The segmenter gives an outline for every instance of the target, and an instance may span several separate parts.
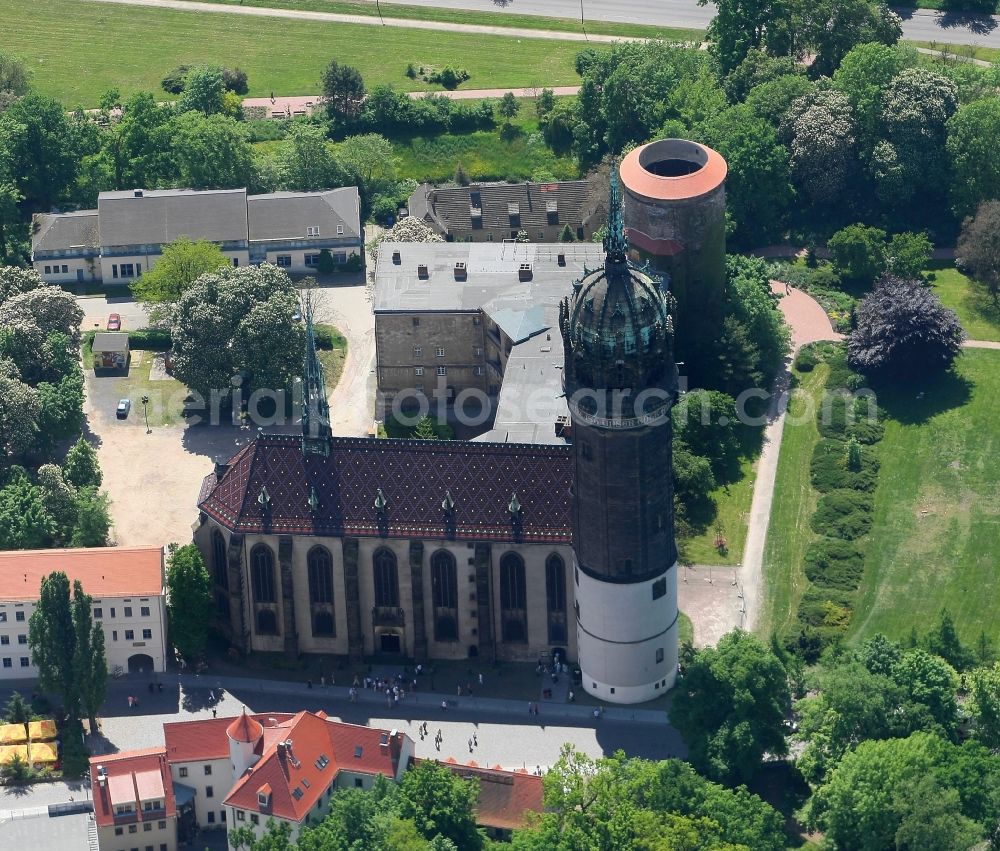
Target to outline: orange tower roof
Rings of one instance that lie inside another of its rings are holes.
[[[258,741],[263,734],[263,727],[260,722],[249,715],[244,711],[241,715],[236,717],[233,721],[227,728],[227,736],[234,741],[246,743],[254,743]]]
[[[665,139],[652,142],[634,149],[625,156],[620,165],[621,182],[629,192],[653,201],[677,201],[697,198],[715,190],[724,182],[728,169],[726,161],[718,152],[698,143],[677,139]]]

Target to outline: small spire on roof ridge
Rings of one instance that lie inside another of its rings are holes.
[[[449,489],[447,489],[444,500],[442,502],[442,509],[447,513],[452,513],[455,508],[455,504]]]

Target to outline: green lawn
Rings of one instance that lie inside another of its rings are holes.
[[[944,305],[956,312],[970,339],[992,341],[1000,341],[1000,304],[991,297],[982,286],[973,281],[950,265],[942,263],[927,272],[935,291]]]
[[[858,638],[880,630],[895,638],[906,637],[914,625],[923,634],[944,606],[951,611],[963,640],[973,643],[982,629],[994,640],[1000,638],[1000,574],[997,570],[1000,539],[1000,351],[966,350],[958,360],[956,373],[934,378],[921,386],[922,396],[909,387],[880,391],[878,401],[887,413],[885,438],[877,447],[882,463],[875,499],[874,527],[868,539],[865,575],[850,634]]]
[[[119,398],[131,398],[132,408],[129,418],[133,424],[145,424],[141,399],[143,395],[149,396],[148,419],[150,427],[182,424],[184,420],[183,413],[185,400],[189,390],[180,382],[172,378],[150,380],[150,370],[156,353],[148,350],[133,350],[131,354],[128,377],[124,376],[117,382],[115,395]]]
[[[507,131],[501,125],[492,130],[459,135],[449,134],[393,142],[398,159],[400,175],[420,181],[440,182],[452,180],[457,166],[461,164],[472,180],[528,179],[538,172],[547,172],[557,179],[573,179],[579,177],[579,168],[571,156],[557,156],[546,145],[539,131],[533,98],[521,98],[521,111]]]
[[[578,20],[502,12],[487,12],[464,10],[431,8],[396,4],[380,3],[382,18],[397,18],[559,31],[581,33],[581,24]],[[377,17],[378,11],[375,3],[368,0],[207,0],[218,4],[304,10]],[[596,34],[674,40],[700,40],[705,34],[700,30],[660,27],[638,24],[592,21],[586,23],[586,32],[590,35]]]
[[[317,324],[315,329],[329,331],[333,338],[333,347],[329,349],[318,349],[318,356],[324,371],[324,378],[327,392],[331,392],[337,385],[341,377],[346,359],[348,344],[346,338],[333,326],[329,325]]]
[[[573,59],[582,47],[580,43],[432,31],[273,19],[113,5],[75,0],[39,0],[31,3],[2,0],[3,31],[16,34],[14,51],[28,60],[36,90],[59,99],[69,108],[96,105],[101,93],[114,86],[125,96],[136,90],[160,91],[160,79],[177,64],[215,63],[243,68],[249,75],[250,95],[318,93],[321,71],[331,59],[359,68],[367,84],[392,83],[402,90],[428,88],[426,83],[405,77],[406,63],[461,66],[472,74],[466,88],[504,88],[570,85],[578,82]]]
[[[735,482],[717,487],[711,495],[716,507],[715,519],[699,534],[682,541],[685,560],[693,564],[736,565],[741,561],[747,534],[747,522],[753,494],[755,459],[744,459],[741,464],[740,478]],[[720,527],[727,542],[726,554],[720,554],[715,546],[716,527]]]
[[[990,62],[996,61],[1000,56],[1000,49],[976,46],[920,41],[914,41],[909,43],[916,47],[927,48],[945,53],[948,58],[956,57],[963,58],[974,58]],[[935,8],[929,1],[927,8]]]
[[[802,569],[805,550],[815,536],[810,530],[809,520],[816,506],[818,496],[810,482],[810,466],[813,450],[820,437],[816,425],[815,412],[822,398],[829,367],[821,363],[812,372],[802,373],[794,372],[796,388],[791,398],[784,427],[763,562],[765,597],[757,630],[759,634],[766,635],[773,630],[779,632],[793,623],[800,599],[809,583]]]

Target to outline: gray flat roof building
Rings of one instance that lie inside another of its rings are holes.
[[[564,443],[552,426],[558,418],[569,414],[562,392],[563,346],[558,327],[558,307],[561,300],[572,293],[572,283],[589,270],[603,265],[604,247],[594,243],[486,243],[384,243],[379,246],[374,293],[376,325],[380,316],[458,313],[484,314],[509,337],[510,346],[496,403],[493,428],[477,439],[505,442],[538,443]]]

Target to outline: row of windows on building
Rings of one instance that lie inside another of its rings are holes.
[[[104,616],[103,607],[95,607],[93,610],[93,617],[96,619],[102,619]],[[140,617],[150,617],[150,608],[147,606],[140,606]],[[123,609],[123,616],[129,618],[133,616],[133,607],[125,606]],[[116,617],[116,607],[110,607],[110,616],[112,619]]]
[[[28,645],[28,638],[27,634],[19,634],[17,637],[19,645]],[[5,646],[10,644],[10,635],[0,635],[0,646]]]
[[[14,612],[16,622],[24,622],[26,619],[26,614],[23,609],[19,609]],[[8,615],[7,611],[0,610],[0,623],[7,623]]]
[[[2,660],[2,668],[9,669],[13,667],[13,659],[10,657],[4,657]],[[30,657],[20,657],[20,668],[26,668],[30,667]]]
[[[59,274],[61,270],[61,274],[68,274],[69,268],[67,264],[44,265],[44,274]]]
[[[138,824],[127,825],[127,832],[131,834],[138,832]],[[151,832],[153,828],[153,822],[145,822],[143,825],[144,832]],[[115,835],[118,836],[124,835],[125,829],[123,826],[115,827]],[[158,830],[166,830],[166,821],[162,820],[157,823]],[[165,849],[167,845],[160,845],[161,849]],[[147,851],[151,850],[153,846],[147,846]]]
[[[423,350],[421,346],[413,346],[413,354],[414,358],[418,358],[422,357],[422,352]],[[445,347],[435,347],[435,357],[441,358],[445,357]],[[482,347],[475,346],[474,349],[474,356],[479,357],[483,356],[483,351]]]
[[[318,267],[320,260],[320,253],[309,253],[304,255],[304,265],[308,267]],[[290,268],[292,265],[292,255],[277,255],[275,259],[275,264],[280,268]],[[334,264],[344,264],[348,261],[346,252],[338,252],[330,254]]]
[[[123,263],[121,264],[112,264],[112,278],[130,278],[140,276],[142,272],[142,263]]]
[[[432,598],[436,641],[459,641],[458,618],[459,602],[457,564],[453,553],[442,549],[433,553],[430,559]],[[527,642],[526,572],[523,559],[518,553],[508,552],[501,557],[499,565],[499,586],[502,636],[505,642]],[[325,547],[315,546],[307,554],[307,572],[314,636],[335,637],[334,603],[332,557]],[[257,634],[278,634],[276,611],[266,607],[277,603],[273,550],[265,544],[257,544],[250,552],[250,582],[253,602],[258,608],[256,622]],[[560,555],[553,553],[547,557],[545,568],[549,644],[563,644],[567,641],[565,563]],[[373,596],[375,608],[387,610],[400,608],[398,565],[395,553],[383,546],[374,552],[372,564]],[[225,590],[229,588],[225,541],[220,531],[213,532],[213,571],[216,584]],[[222,595],[219,608],[224,616],[228,611],[228,602]],[[470,591],[469,602],[476,603],[475,591]]]
[[[439,376],[447,376],[447,366],[436,366],[436,374]],[[473,375],[480,376],[484,375],[484,368],[481,366],[473,366]],[[414,368],[414,375],[419,377],[424,375],[424,367],[419,366]]]

